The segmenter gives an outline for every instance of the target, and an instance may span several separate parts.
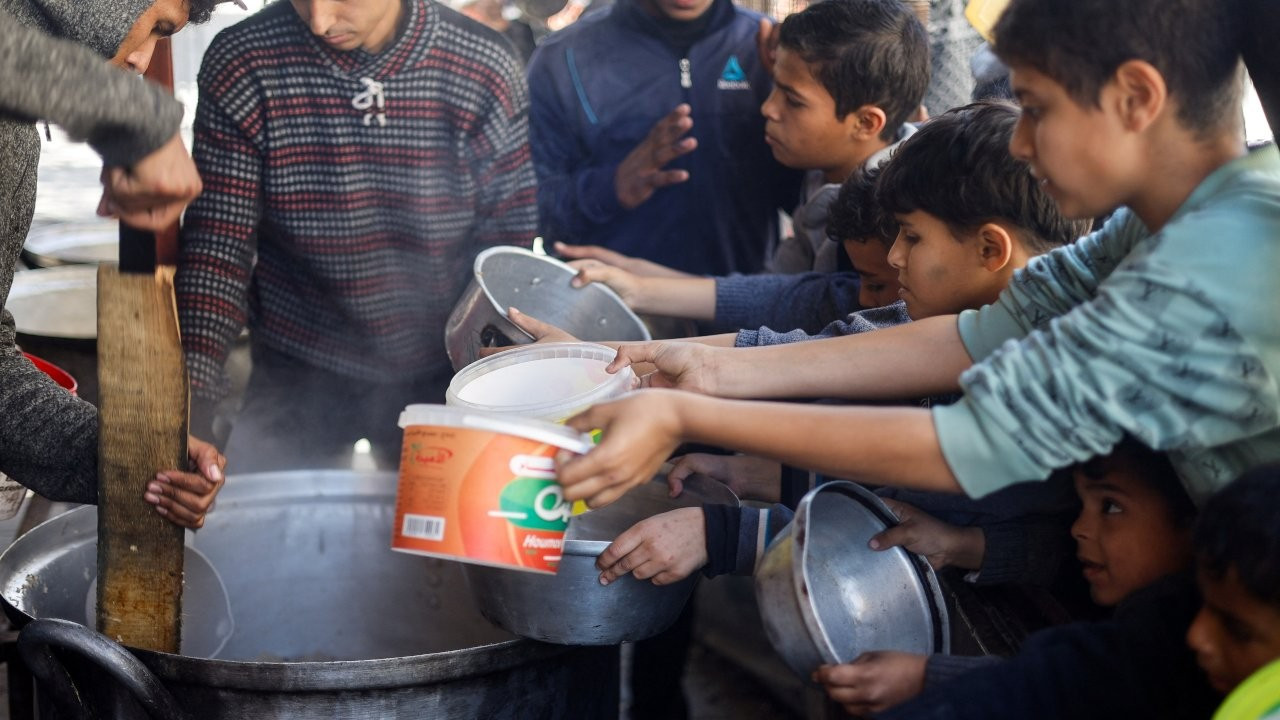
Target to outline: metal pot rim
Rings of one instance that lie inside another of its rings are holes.
[[[792,535],[801,541],[792,543],[792,581],[803,621],[815,646],[827,664],[837,664],[843,661],[832,645],[823,618],[816,613],[813,602],[801,588],[811,587],[809,574],[807,530],[812,503],[821,493],[838,492],[857,501],[887,528],[898,523],[897,516],[880,497],[859,484],[847,481],[835,481],[820,484],[804,496],[797,507]],[[945,654],[950,650],[949,618],[944,596],[935,571],[924,559],[899,547],[886,550],[904,555],[923,589],[932,623],[932,638],[933,652]]]

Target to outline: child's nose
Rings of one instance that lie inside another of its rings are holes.
[[[904,269],[906,256],[905,245],[901,239],[901,235],[899,233],[890,249],[886,259],[889,265],[895,269],[900,270]]]
[[[1030,128],[1024,116],[1020,115],[1010,139],[1009,146],[1010,154],[1015,158],[1025,162],[1030,160],[1033,155],[1033,144],[1031,140]]]
[[[766,98],[760,108],[761,114],[768,120],[777,121],[777,116],[776,112],[777,104],[776,99],[779,92],[775,87]]]
[[[1187,631],[1185,640],[1187,645],[1198,654],[1207,654],[1210,648],[1208,627],[1209,620],[1207,610],[1202,606]]]
[[[157,39],[153,37],[146,42],[136,50],[128,55],[126,59],[126,64],[131,71],[141,74],[146,72],[149,67],[150,62],[154,55],[154,51],[157,43]]]
[[[1079,540],[1087,539],[1090,535],[1091,529],[1083,512],[1072,525],[1070,529],[1071,535],[1074,539]]]

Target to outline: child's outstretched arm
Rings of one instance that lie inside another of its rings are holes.
[[[597,559],[597,567],[601,570],[600,581],[604,586],[629,572],[640,580],[652,579],[654,585],[668,585],[682,580],[706,564],[707,560],[703,510],[698,507],[679,509],[656,515],[641,521],[617,537],[614,541]]]
[[[959,375],[973,363],[957,331],[956,316],[938,316],[878,331],[801,343],[749,348],[709,348],[673,342],[632,343],[620,348],[611,371],[631,364],[650,363],[658,369],[657,385],[732,398],[794,398],[901,399],[953,393],[960,389]]]
[[[726,485],[740,499],[776,503],[780,501],[782,468],[780,463],[756,457],[741,455],[723,455],[704,453],[693,453],[675,459],[667,478],[672,497],[678,497],[683,490],[684,480],[694,474],[701,474]]]
[[[981,568],[985,550],[985,538],[982,528],[977,526],[958,526],[942,521],[913,505],[888,498],[881,498],[899,518],[899,523],[873,536],[869,542],[871,549],[880,551],[899,546],[926,559],[934,569],[953,567],[969,570],[976,570]]]
[[[566,424],[581,431],[603,429],[603,442],[585,455],[572,457],[566,452],[560,459],[558,477],[569,500],[584,499],[592,507],[610,504],[630,488],[649,480],[682,441],[701,442],[769,458],[839,477],[924,490],[960,492],[960,486],[943,458],[929,411],[917,408],[839,407],[722,400],[684,392],[644,390],[614,402],[598,405],[568,420]]]

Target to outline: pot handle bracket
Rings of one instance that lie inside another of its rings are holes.
[[[68,651],[79,655],[119,683],[138,703],[152,720],[185,720],[189,717],[177,704],[173,697],[154,674],[137,658],[118,643],[80,624],[65,620],[48,618],[34,620],[20,632],[17,643],[19,653],[33,675],[66,717],[81,720],[113,715],[92,712],[83,705],[85,698],[54,651]]]

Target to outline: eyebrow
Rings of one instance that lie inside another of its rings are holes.
[[[1127,496],[1128,492],[1120,486],[1110,482],[1101,481],[1087,480],[1085,484],[1085,490],[1091,491],[1106,492]]]

